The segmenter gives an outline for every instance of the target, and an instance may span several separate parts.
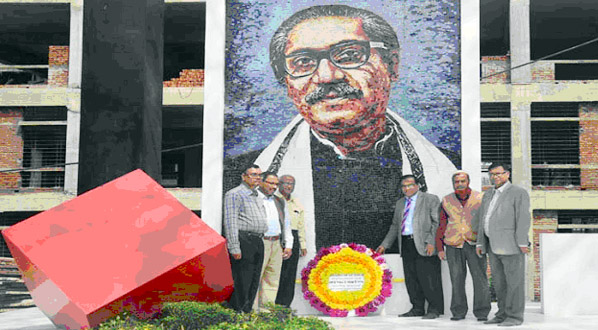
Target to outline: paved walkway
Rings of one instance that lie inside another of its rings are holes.
[[[384,330],[409,329],[423,329],[427,330],[442,329],[457,329],[461,330],[482,329],[504,329],[493,325],[485,325],[478,321],[470,313],[464,321],[450,321],[449,316],[445,315],[435,320],[423,320],[419,318],[399,318],[395,315],[381,315],[365,317],[358,317],[336,318],[320,316],[324,320],[330,321],[337,330],[354,330],[361,329]],[[539,303],[527,303],[524,324],[512,329],[523,330],[565,330],[569,329],[582,330],[598,330],[598,315],[588,316],[549,317],[542,314]],[[0,330],[56,330],[53,324],[36,308],[28,308],[26,309],[0,313]],[[497,305],[493,304],[492,317]]]
[[[320,317],[332,323],[336,330],[352,330],[363,329],[380,330],[415,329],[419,330],[452,329],[466,330],[481,329],[499,329],[536,330],[566,330],[570,329],[581,330],[594,330],[598,329],[598,315],[590,316],[584,316],[550,317],[541,313],[541,308],[540,303],[526,303],[525,321],[521,326],[509,328],[499,327],[495,325],[486,325],[476,320],[474,316],[470,313],[465,320],[459,321],[450,321],[450,315],[443,315],[441,318],[433,320],[423,320],[420,318],[400,318],[395,315],[384,315],[368,317],[333,318],[329,317]],[[494,302],[490,316],[493,316],[497,309],[496,305]]]

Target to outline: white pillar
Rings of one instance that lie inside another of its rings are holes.
[[[529,89],[532,81],[531,70],[531,65],[516,67],[530,62],[531,58],[530,19],[530,0],[511,0],[509,10],[511,67],[515,68],[511,73],[512,94],[511,99],[511,106],[512,176],[512,182],[526,189],[531,197],[531,105]],[[534,300],[534,268],[533,248],[528,255],[526,271],[527,293],[528,300]],[[533,219],[529,234],[531,241],[533,236]]]
[[[205,83],[204,92],[205,98],[203,126],[203,131],[202,188],[202,192],[201,213],[202,220],[208,224],[213,229],[220,233],[222,220],[222,187],[223,165],[223,137],[224,115],[224,71],[225,47],[224,43],[226,21],[225,17],[226,7],[225,1],[207,1],[206,6],[206,35],[211,37],[210,46],[206,47],[205,60]]]
[[[480,93],[475,91],[480,91],[480,72],[479,68],[480,58],[479,8],[480,4],[478,0],[465,0],[461,6],[461,96],[461,141],[462,169],[470,175],[471,187],[477,190],[481,190],[481,144],[480,121]]]
[[[509,14],[510,47],[511,61],[511,67],[515,67],[529,62],[531,57],[530,36],[530,0],[511,0]],[[514,84],[527,84],[531,82],[531,65],[527,65],[522,67],[514,69],[511,73],[511,82]]]
[[[66,148],[66,163],[77,163],[79,156],[80,113],[80,93],[82,65],[83,22],[83,0],[72,0],[70,7],[70,29],[69,52],[69,64],[67,117]],[[64,192],[70,195],[76,195],[78,182],[78,165],[65,165]]]

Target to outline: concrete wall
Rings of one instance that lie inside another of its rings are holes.
[[[596,289],[596,274],[598,274],[598,252],[596,245],[598,234],[545,234],[540,234],[540,243],[542,247],[540,255],[540,262],[542,266],[542,310],[544,314],[564,316],[571,315],[598,315],[598,289]]]

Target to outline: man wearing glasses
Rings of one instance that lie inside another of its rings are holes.
[[[257,293],[260,279],[260,274],[264,257],[264,250],[263,237],[268,228],[266,220],[266,213],[258,198],[257,188],[261,181],[261,169],[254,164],[245,168],[241,176],[243,182],[238,186],[230,190],[225,194],[224,203],[224,235],[227,241],[227,247],[231,257],[231,268],[234,284],[234,290],[229,301],[229,306],[239,312],[250,312]]]
[[[394,202],[400,197],[399,185],[402,174],[412,174],[422,186],[420,190],[445,195],[453,189],[446,179],[457,169],[445,155],[402,118],[387,108],[392,83],[398,80],[399,58],[399,44],[395,31],[384,19],[369,11],[342,5],[312,6],[296,13],[283,22],[273,36],[270,45],[270,62],[278,82],[287,87],[287,93],[300,113],[291,122],[257,158],[256,163],[271,171],[291,174],[297,179],[296,194],[305,204],[307,245],[311,252],[321,247],[347,242],[355,242],[374,247],[383,239],[392,222]]]
[[[262,180],[259,185],[258,194],[258,201],[266,212],[267,230],[263,237],[264,255],[264,259],[261,271],[260,283],[258,295],[254,303],[254,309],[259,311],[263,309],[266,305],[270,303],[274,304],[278,292],[280,276],[283,259],[286,260],[292,255],[293,237],[291,230],[290,218],[287,213],[284,200],[273,193],[278,189],[279,179],[275,173],[266,171],[262,175]]]
[[[529,251],[529,242],[528,233],[531,221],[530,212],[530,199],[528,194],[524,189],[509,182],[510,173],[506,164],[494,163],[489,168],[490,179],[494,186],[484,194],[479,211],[474,222],[479,224],[476,252],[482,259],[488,253],[492,274],[492,281],[495,287],[497,296],[498,310],[494,318],[485,322],[487,324],[497,324],[501,326],[515,326],[522,325],[525,305],[525,256]]]
[[[295,283],[297,272],[299,257],[304,257],[307,253],[305,237],[304,214],[305,214],[303,206],[296,196],[292,195],[295,187],[295,180],[293,176],[287,175],[280,176],[279,192],[281,196],[285,201],[290,221],[293,238],[293,244],[291,257],[283,262],[282,266],[278,292],[276,298],[276,304],[290,307],[294,297],[295,289]]]
[[[423,319],[437,319],[444,311],[444,299],[441,278],[441,266],[435,248],[435,238],[439,223],[439,213],[440,201],[437,196],[419,191],[419,185],[413,175],[404,175],[401,181],[401,187],[404,197],[396,202],[392,225],[376,252],[383,254],[394,242],[398,241],[402,262],[406,288],[412,307],[408,312],[399,315],[399,317],[414,317],[423,316]],[[426,301],[429,303],[426,311]]]

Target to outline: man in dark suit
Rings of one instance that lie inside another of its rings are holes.
[[[522,324],[525,305],[525,256],[529,251],[529,244],[528,233],[531,221],[530,212],[530,198],[526,190],[509,182],[510,173],[506,165],[499,163],[493,163],[489,169],[489,175],[494,187],[486,192],[483,197],[480,210],[476,216],[479,224],[478,237],[476,252],[481,257],[488,252],[492,273],[492,279],[497,293],[498,311],[493,319],[485,322],[487,324],[497,324],[501,326],[514,326]]]
[[[405,281],[412,308],[409,312],[399,315],[401,317],[423,316],[424,319],[434,319],[444,312],[444,304],[441,278],[440,261],[435,255],[437,254],[434,246],[436,233],[439,223],[439,208],[440,202],[437,196],[420,191],[414,175],[406,175],[401,178],[401,189],[405,197],[399,199],[396,204],[392,224],[385,238],[376,251],[381,254],[387,249],[398,239],[399,252],[402,257]],[[425,300],[428,300],[428,310],[425,314]]]

